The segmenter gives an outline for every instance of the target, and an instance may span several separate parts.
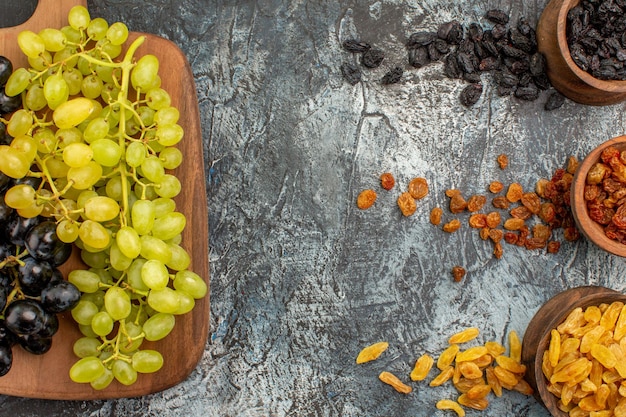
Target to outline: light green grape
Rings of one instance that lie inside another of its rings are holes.
[[[180,301],[179,308],[172,314],[179,315],[185,314],[193,310],[195,306],[195,301],[193,297],[184,292],[178,291],[179,301]]]
[[[133,322],[125,321],[124,326],[126,334],[126,337],[122,337],[122,340],[120,348],[120,352],[125,353],[129,353],[134,351],[138,349],[142,344],[144,339],[142,326],[138,325]]]
[[[155,190],[158,196],[165,198],[173,198],[177,196],[182,190],[182,186],[180,182],[177,177],[171,174],[165,174],[162,179],[158,184]]]
[[[5,85],[5,94],[10,97],[16,96],[26,90],[31,82],[31,73],[25,68],[18,68],[11,74]]]
[[[161,261],[153,259],[151,259],[143,264],[141,271],[141,278],[147,287],[153,290],[160,290],[166,287],[169,282],[169,273],[166,266]]]
[[[30,66],[34,69],[38,71],[45,71],[51,63],[53,59],[49,51],[44,51],[43,53],[34,58],[28,58],[28,62]]]
[[[131,304],[129,295],[125,290],[119,287],[110,287],[106,292],[104,298],[104,304],[106,310],[113,320],[117,321],[127,318],[131,311]]]
[[[126,148],[126,156],[125,154],[126,163],[131,167],[139,167],[144,161],[146,157],[146,149],[144,144],[140,142],[131,142]]]
[[[23,109],[19,109],[13,113],[6,127],[7,133],[14,137],[27,134],[31,128],[33,124],[33,117],[31,113],[27,110]]]
[[[105,19],[98,17],[90,21],[87,27],[87,33],[90,38],[96,41],[103,39],[106,35],[109,26],[107,21]]]
[[[80,300],[75,307],[71,310],[71,314],[74,320],[78,323],[84,325],[90,325],[94,315],[99,311],[98,307],[94,303],[90,301]]]
[[[183,138],[184,132],[181,126],[177,124],[171,125],[163,125],[158,127],[156,133],[156,137],[159,143],[164,146],[173,146],[180,142]]]
[[[171,98],[169,94],[164,89],[160,88],[153,88],[146,93],[147,105],[151,108],[157,111],[171,106]]]
[[[83,76],[81,72],[76,68],[69,68],[63,71],[62,76],[67,84],[68,86],[68,95],[72,96],[76,95],[81,92],[81,89],[83,81]]]
[[[57,52],[63,50],[66,46],[67,39],[65,34],[60,30],[52,28],[46,28],[37,33],[43,42],[47,51],[53,52]]]
[[[129,31],[127,27],[124,23],[120,22],[116,22],[111,24],[106,32],[106,36],[112,45],[122,45],[127,40]]]
[[[102,342],[95,338],[89,337],[81,337],[74,342],[73,347],[73,351],[76,356],[80,358],[84,358],[92,356],[97,356],[99,353],[98,349]]]
[[[63,151],[63,160],[69,167],[74,168],[83,167],[92,161],[93,156],[93,152],[92,148],[88,145],[84,143],[73,143],[66,146]]]
[[[174,328],[176,320],[174,314],[164,313],[156,313],[145,321],[143,325],[143,330],[145,335],[145,339],[149,341],[156,341],[164,338],[171,333]]]
[[[169,240],[183,231],[186,225],[186,219],[185,215],[179,212],[170,212],[158,217],[154,221],[152,231],[152,236],[162,240]]]
[[[122,253],[129,258],[133,259],[140,255],[141,247],[141,241],[138,234],[136,230],[128,226],[124,226],[118,230],[115,237],[117,245]]]
[[[136,382],[137,378],[137,371],[133,369],[132,365],[122,360],[114,360],[112,368],[112,372],[114,376],[117,381],[124,385],[131,385]]]
[[[94,315],[91,322],[91,326],[94,332],[95,333],[100,336],[105,336],[110,334],[113,329],[114,323],[112,317],[105,311],[100,311]]]
[[[89,143],[93,151],[93,159],[104,167],[113,167],[119,164],[122,154],[122,150],[118,144],[108,139],[97,139]]]
[[[135,353],[132,357],[132,368],[138,372],[143,373],[152,373],[157,371],[162,368],[163,364],[163,357],[158,351],[154,350],[143,350]]]
[[[151,54],[146,54],[140,58],[136,65],[131,72],[131,83],[135,89],[147,90],[150,86],[154,84],[154,80],[158,73],[159,67],[159,61],[157,57]]]
[[[83,97],[79,97],[68,101],[63,101],[53,113],[53,119],[56,126],[60,129],[68,129],[77,126],[88,118],[96,109],[93,101]],[[66,87],[67,89],[67,83],[60,77],[58,77]],[[44,96],[46,89],[44,84],[44,86]],[[49,102],[50,98],[46,97],[46,98]]]
[[[93,220],[99,222],[105,222],[113,219],[119,215],[120,207],[117,201],[107,196],[94,196],[86,201],[84,205],[84,214],[87,219]]]
[[[127,271],[128,284],[136,291],[147,292],[149,289],[143,281],[142,278],[141,273],[143,265],[148,261],[142,258],[137,258],[133,260],[133,261]]]
[[[91,356],[83,358],[78,361],[70,368],[69,375],[71,380],[78,383],[89,383],[96,380],[104,374],[105,368],[100,359],[96,357]]]
[[[60,221],[57,225],[56,232],[57,236],[62,242],[67,243],[73,243],[78,237],[78,233],[79,229],[77,224],[74,221],[65,219]]]
[[[77,31],[85,30],[88,26],[91,20],[89,12],[86,7],[78,5],[71,8],[68,14],[68,22],[71,27]]]
[[[165,172],[162,161],[158,158],[154,156],[149,156],[142,162],[141,167],[141,171],[144,177],[150,181],[158,183],[164,178]]]
[[[103,87],[103,82],[97,75],[93,74],[89,74],[83,78],[81,89],[83,96],[92,99],[99,98]]]
[[[36,196],[36,192],[30,185],[26,184],[20,184],[13,186],[6,191],[4,198],[6,205],[12,208],[17,209],[21,209],[29,207],[35,200]]]
[[[24,98],[24,103],[25,107],[31,110],[36,111],[42,110],[47,104],[47,102],[43,93],[43,87],[37,84],[35,84],[28,89]]]
[[[174,212],[176,209],[176,203],[173,199],[169,198],[158,198],[152,201],[155,208],[155,217],[160,217],[168,213]]]
[[[91,387],[96,390],[102,390],[108,387],[113,380],[114,380],[114,376],[112,370],[105,368],[104,373],[98,378],[94,380],[90,381]]]
[[[178,244],[169,244],[170,250],[172,255],[170,261],[165,265],[169,268],[175,271],[181,271],[187,269],[191,263],[191,259],[187,251]]]
[[[83,243],[93,248],[100,249],[106,248],[110,243],[110,234],[102,224],[91,220],[86,220],[79,226],[79,237]]]
[[[95,273],[91,271],[87,270],[80,269],[76,269],[69,272],[68,277],[68,281],[74,285],[83,293],[93,293],[97,292],[100,288],[101,282],[100,277]]]
[[[80,190],[84,190],[96,184],[96,183],[102,176],[102,166],[94,161],[90,161],[85,166],[77,167],[70,167],[67,174],[67,179],[73,182],[73,187]]]
[[[140,238],[141,244],[141,248],[140,255],[146,259],[153,259],[158,260],[165,264],[169,263],[172,257],[171,250],[168,245],[168,244],[161,240],[150,235],[141,235]]]
[[[155,218],[155,210],[154,203],[150,200],[138,200],[133,205],[131,211],[131,219],[134,230],[140,235],[145,235],[151,232]]]
[[[17,150],[21,152],[26,156],[27,160],[32,161],[37,153],[38,149],[34,138],[30,136],[24,134],[19,136],[14,137],[10,145],[11,148]]]
[[[187,293],[196,299],[203,298],[207,293],[208,289],[204,280],[197,274],[192,271],[184,270],[176,273],[173,285],[176,290]]]
[[[65,80],[60,72],[50,76],[45,80],[43,89],[45,97],[48,103],[48,107],[53,110],[57,109],[63,103],[67,102],[69,95],[69,88]],[[55,121],[58,127],[70,127],[68,126],[59,126],[56,119]],[[56,114],[62,114],[67,111],[61,111]]]
[[[29,30],[23,30],[18,34],[17,39],[18,44],[20,48],[25,55],[30,58],[35,58],[44,52],[46,48],[43,40],[40,36],[33,32]]]
[[[150,290],[147,299],[148,305],[157,312],[173,314],[180,308],[180,301],[179,294],[174,290],[168,287],[166,287],[160,290]]]
[[[130,266],[133,260],[133,259],[128,257],[122,253],[115,241],[113,241],[109,250],[109,260],[111,267],[118,271],[126,271]]]

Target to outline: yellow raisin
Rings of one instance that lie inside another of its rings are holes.
[[[595,396],[588,396],[578,401],[578,406],[581,410],[590,412],[593,411],[598,411],[602,409],[602,408],[596,401]]]
[[[473,361],[472,362],[476,364],[479,368],[483,368],[489,365],[493,362],[493,356],[488,353],[486,354],[481,356]]]
[[[585,310],[583,314],[584,319],[588,322],[591,323],[599,323],[602,315],[602,313],[598,307],[596,306],[590,306],[585,309]]]
[[[452,233],[458,230],[461,226],[460,220],[456,219],[454,219],[449,222],[443,225],[443,231],[450,233]]]
[[[523,380],[525,379],[520,379],[517,384],[513,387],[513,391],[514,390],[521,393],[525,395],[531,395],[535,392],[534,391],[527,381]]]
[[[622,307],[616,323],[613,336],[615,341],[620,341],[626,334],[626,305]]]
[[[600,321],[600,325],[606,329],[610,331],[614,329],[617,320],[620,314],[623,307],[624,307],[624,302],[616,301],[611,303],[607,309],[603,314]]]
[[[410,375],[411,380],[416,381],[420,381],[426,378],[432,367],[435,360],[428,354],[424,354],[418,358],[416,362],[413,370]]]
[[[443,210],[439,207],[435,207],[431,210],[430,215],[430,220],[431,224],[436,225],[440,225],[443,212]]]
[[[602,409],[606,408],[606,404],[609,396],[610,394],[610,389],[608,385],[606,384],[602,384],[597,390],[595,394],[595,400],[596,402],[601,408]]]
[[[526,366],[520,363],[512,358],[502,355],[495,358],[498,365],[507,370],[514,373],[521,374],[525,373],[526,369]]]
[[[473,399],[469,398],[467,394],[462,394],[457,398],[458,403],[464,406],[478,410],[484,410],[488,407],[489,403],[486,398],[481,398]]]
[[[424,178],[418,177],[411,180],[408,186],[408,191],[414,199],[422,199],[427,195],[429,190],[427,180]]]
[[[465,412],[461,406],[456,402],[451,400],[445,399],[441,400],[439,400],[436,404],[436,408],[442,410],[450,410],[455,411],[458,417],[463,417],[465,416]]]
[[[491,356],[496,357],[502,354],[506,351],[506,348],[501,344],[497,342],[493,341],[489,341],[485,343],[485,346]]]
[[[508,164],[508,156],[505,154],[501,154],[497,157],[497,161],[500,168],[503,169],[507,168]]]
[[[495,194],[498,193],[503,190],[504,186],[500,181],[492,181],[489,185],[489,190],[490,192]]]
[[[515,182],[510,184],[506,194],[506,199],[512,203],[517,202],[522,199],[521,198],[523,194],[523,189],[521,185],[522,184],[516,183]]]
[[[482,377],[482,370],[473,362],[466,361],[459,364],[459,368],[462,375],[466,378],[470,379],[474,379]]]
[[[456,355],[456,361],[458,362],[471,361],[475,360],[489,352],[485,346],[474,346],[464,351],[460,352]]]
[[[484,385],[485,383],[484,378],[469,379],[464,377],[460,377],[456,383],[453,379],[453,384],[458,391],[462,393],[466,393],[476,385]]]
[[[483,384],[474,385],[471,389],[466,392],[467,397],[471,399],[475,399],[484,398],[491,392],[491,388],[489,385]]]
[[[480,332],[478,328],[474,327],[470,327],[465,329],[460,332],[454,334],[449,338],[448,343],[451,344],[457,344],[464,343],[470,341],[474,339],[478,336]]]
[[[452,377],[454,373],[454,369],[452,366],[448,366],[448,367],[441,371],[439,375],[438,375],[431,381],[429,385],[432,387],[439,386],[443,385],[446,382]]]
[[[371,189],[366,189],[359,193],[357,200],[357,208],[364,210],[370,208],[374,203],[376,201],[377,195],[375,191]]]
[[[562,334],[569,333],[570,335],[573,330],[583,326],[585,321],[583,311],[581,307],[577,307],[571,311],[563,322],[558,327],[557,325],[557,330]]]
[[[580,344],[580,339],[572,337],[571,337],[562,341],[560,351],[559,358],[566,354],[570,353],[575,352],[579,350]]]
[[[512,330],[509,334],[509,356],[517,362],[521,362],[521,352],[522,346],[521,341],[516,331]]]
[[[511,231],[515,231],[519,230],[524,226],[525,222],[523,219],[517,218],[509,218],[504,222],[503,227],[507,230]]]
[[[358,355],[356,359],[356,363],[359,364],[365,363],[377,359],[389,346],[388,342],[377,342],[362,349]]]
[[[397,377],[393,374],[386,371],[380,372],[379,378],[381,381],[393,387],[397,391],[401,393],[406,394],[412,392],[412,388],[404,383]]]
[[[519,380],[520,377],[513,373],[507,370],[500,366],[494,367],[494,372],[499,381],[504,385],[515,386]],[[558,382],[560,381],[555,381]]]
[[[410,216],[415,213],[417,208],[415,200],[411,195],[411,194],[407,192],[403,192],[397,199],[397,204],[403,215],[406,217]]]
[[[489,367],[485,369],[486,379],[487,379],[487,383],[490,387],[496,396],[499,397],[502,395],[502,386],[499,380],[495,374],[494,369],[493,367]]]
[[[590,350],[591,356],[597,360],[606,368],[614,368],[616,364],[617,360],[615,356],[608,347],[600,344],[593,344]]]
[[[590,362],[586,357],[582,357],[569,363],[562,368],[557,371],[556,370],[550,379],[550,383],[565,382],[572,381],[575,377],[585,372],[587,367]]]
[[[456,356],[460,349],[458,345],[454,344],[444,350],[440,355],[437,361],[437,366],[440,370],[444,370],[454,362]]]
[[[555,329],[551,329],[551,337],[548,350],[549,358],[550,363],[553,367],[557,365],[560,356],[561,344],[561,340],[560,333]]]
[[[591,330],[584,334],[581,340],[580,349],[579,347],[581,353],[588,353],[590,350],[592,345],[597,343],[600,338],[605,331],[604,327],[599,325],[595,325]]]

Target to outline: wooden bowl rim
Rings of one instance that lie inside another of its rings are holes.
[[[566,63],[572,72],[585,83],[597,89],[612,92],[626,92],[626,81],[621,81],[617,80],[611,81],[602,80],[594,77],[587,72],[578,67],[576,63],[572,59],[567,41],[567,13],[574,7],[579,4],[581,0],[563,0],[557,19],[557,42],[562,55]]]
[[[584,199],[584,190],[587,174],[592,166],[599,161],[601,152],[609,146],[614,146],[621,150],[626,150],[626,135],[622,135],[613,138],[603,143],[590,152],[580,165],[575,173],[571,188],[570,202],[573,216],[580,231],[591,241],[601,248],[611,253],[619,256],[626,257],[626,244],[622,244],[608,238],[605,234],[603,228],[589,217],[586,201]]]
[[[537,392],[543,404],[554,417],[567,417],[568,414],[560,410],[557,405],[558,400],[556,396],[547,391],[547,382],[542,370],[543,352],[548,349],[551,330],[556,328],[574,309],[580,307],[585,308],[589,306],[618,301],[626,302],[626,295],[618,291],[608,288],[600,286],[583,286],[568,289],[557,294],[548,300],[536,313],[529,323],[526,331],[536,326],[542,329],[542,334],[538,341],[532,364],[537,388]],[[536,320],[541,318],[541,312],[551,310],[551,306],[559,305],[563,306],[561,313],[553,315],[548,320],[540,322]],[[574,293],[583,294],[572,301],[571,296]]]

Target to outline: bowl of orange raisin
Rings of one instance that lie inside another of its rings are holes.
[[[570,198],[572,214],[580,232],[589,240],[601,248],[613,254],[626,257],[626,135],[613,138],[592,150],[580,164],[572,182]]]
[[[555,417],[570,417],[596,415],[626,416],[626,315],[626,295],[612,289],[598,286],[583,286],[566,290],[549,299],[536,313],[529,323],[524,336],[522,346],[522,361],[527,367],[528,382],[534,389],[535,395]]]

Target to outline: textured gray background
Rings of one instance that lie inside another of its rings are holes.
[[[478,21],[486,10],[497,7],[510,11],[513,23],[522,15],[535,24],[547,1],[308,1],[303,0],[261,1],[89,0],[92,16],[124,21],[133,30],[154,33],[174,41],[186,54],[194,72],[201,113],[209,210],[211,277],[210,337],[198,367],[186,381],[169,390],[140,398],[89,402],[47,401],[0,397],[0,416],[45,416],[436,416],[453,415],[434,409],[437,399],[454,395],[450,387],[429,388],[422,382],[411,395],[403,396],[377,380],[378,372],[389,369],[406,380],[416,358],[424,352],[439,355],[449,335],[469,325],[481,328],[480,341],[503,341],[511,329],[522,335],[533,314],[546,299],[561,290],[583,284],[600,284],[624,291],[624,259],[605,254],[584,240],[563,246],[556,256],[506,245],[503,260],[494,260],[491,247],[466,226],[451,237],[428,223],[429,208],[448,203],[443,191],[456,186],[466,194],[483,193],[490,180],[518,181],[527,189],[563,165],[569,155],[581,156],[605,140],[625,132],[624,104],[595,109],[568,102],[556,112],[543,112],[546,95],[532,103],[497,97],[487,75],[484,94],[475,108],[463,108],[456,97],[465,84],[442,77],[441,64],[406,72],[401,84],[383,87],[378,82],[388,68],[407,65],[403,42],[413,30],[432,29],[445,20]],[[340,39],[355,36],[369,41],[389,53],[382,67],[365,73],[365,82],[353,87],[343,81],[337,69],[342,61],[355,59],[340,48]],[[493,400],[487,412],[468,411],[468,416],[548,416],[536,400],[511,392]],[[411,218],[403,218],[394,203],[399,192],[415,176],[427,177],[431,191]],[[373,209],[359,212],[354,201],[362,188],[378,188],[378,176],[386,170],[396,174],[398,188],[381,194]],[[361,347],[385,339],[391,347],[378,361],[360,367],[353,362]],[[463,283],[453,283],[448,272],[456,263],[469,269]],[[499,153],[509,154],[510,168],[500,172],[494,160]]]

